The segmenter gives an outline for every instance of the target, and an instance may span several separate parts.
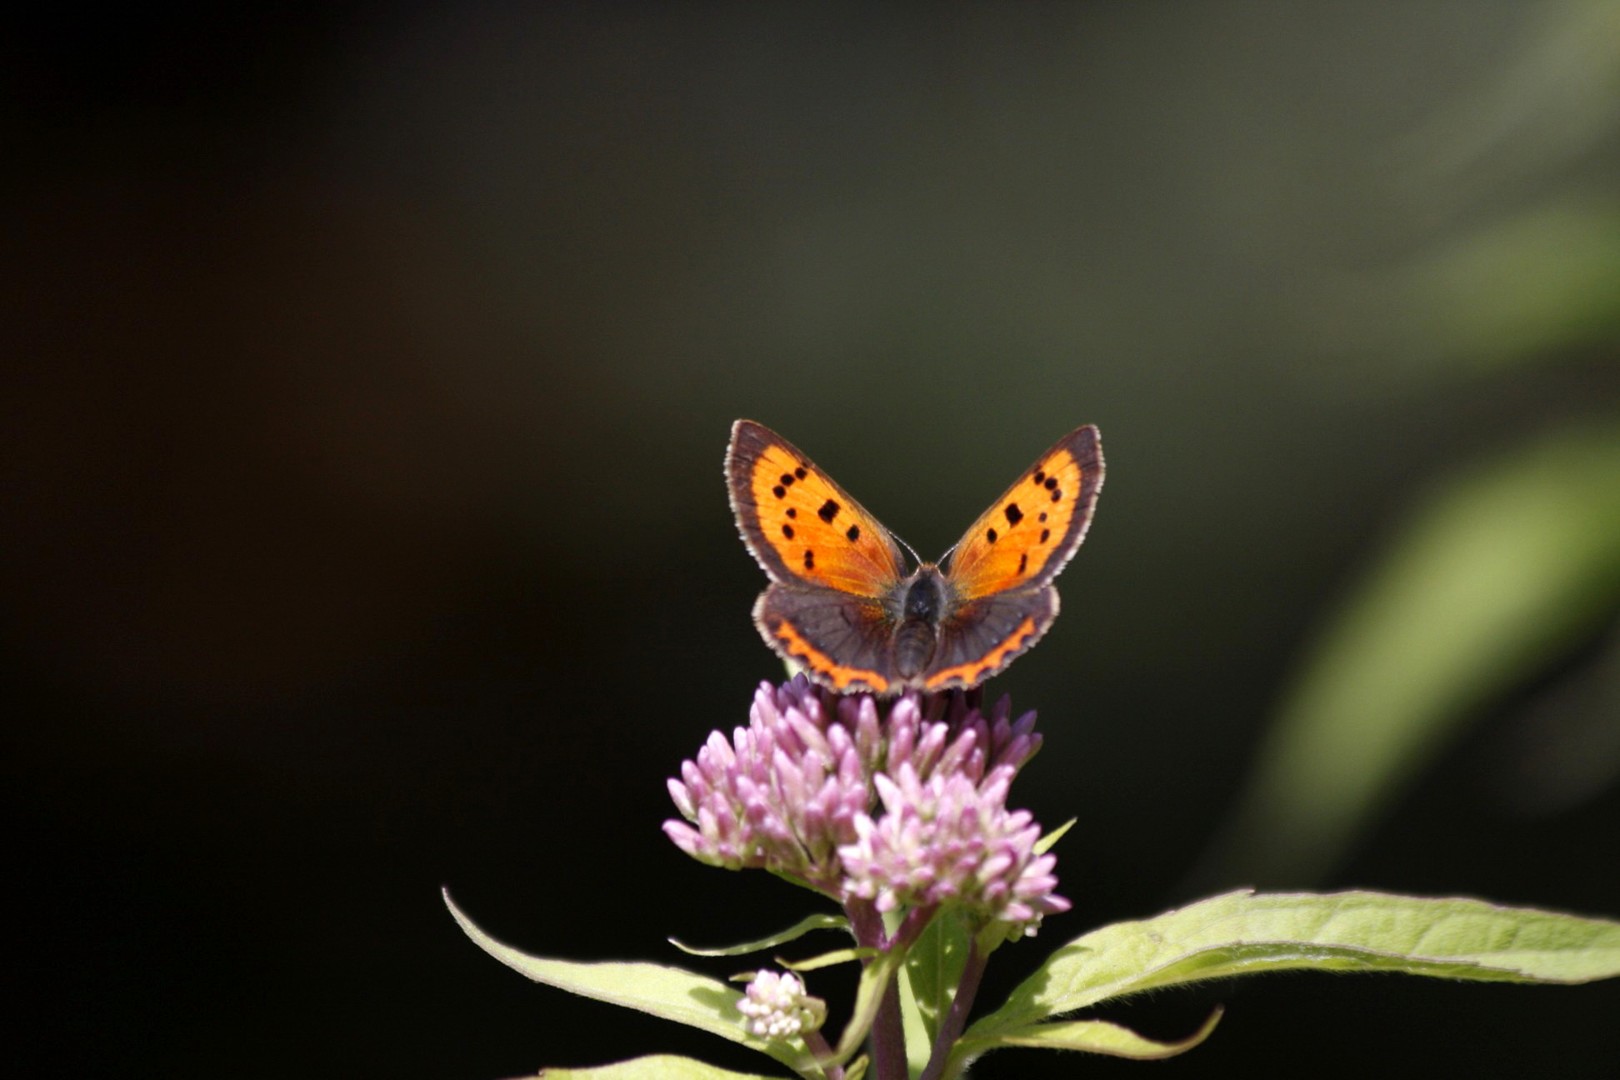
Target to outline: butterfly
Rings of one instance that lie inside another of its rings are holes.
[[[754,622],[769,646],[832,691],[886,694],[974,687],[1030,648],[1047,631],[1058,611],[1058,595],[1052,583],[1085,537],[1103,480],[1104,464],[1096,426],[1080,426],[1043,453],[936,564],[922,561],[911,551],[911,570],[896,537],[787,440],[759,423],[739,419],[733,426],[725,467],[732,506],[744,543],[772,581],[754,606]]]

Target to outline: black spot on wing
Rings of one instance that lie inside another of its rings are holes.
[[[1023,514],[1017,503],[1009,503],[1004,509],[1004,513],[1010,526],[1015,526],[1023,518]]]
[[[846,532],[847,539],[852,543],[858,541],[861,533],[858,525],[851,525]]]
[[[829,499],[818,509],[818,516],[826,523],[831,524],[841,508],[839,503],[835,500]]]

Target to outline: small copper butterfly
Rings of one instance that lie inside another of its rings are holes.
[[[1081,426],[1055,443],[984,513],[937,563],[921,562],[910,573],[897,539],[793,445],[760,423],[739,419],[734,425],[725,465],[731,503],[744,542],[772,581],[754,606],[754,621],[768,644],[787,660],[800,664],[815,680],[836,691],[890,694],[910,689],[933,691],[976,686],[1031,647],[1051,625],[1060,605],[1052,582],[1083,542],[1103,480],[1104,464],[1096,426]]]

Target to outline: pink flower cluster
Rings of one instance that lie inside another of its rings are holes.
[[[736,728],[730,741],[716,731],[668,788],[684,820],[664,825],[671,840],[699,861],[732,869],[761,868],[803,882],[842,902],[859,898],[884,911],[952,905],[980,922],[1008,921],[1016,932],[1033,932],[1043,915],[1068,909],[1068,902],[1055,894],[1054,857],[1033,851],[1041,831],[1027,812],[1006,809],[1009,782],[1041,746],[1033,712],[1012,721],[1007,698],[986,715],[960,695],[904,696],[886,705],[886,716],[871,695],[836,696],[799,677],[777,688],[763,683],[755,695],[748,726]]]
[[[731,741],[714,731],[694,760],[682,762],[681,779],[668,781],[670,794],[686,821],[666,821],[664,831],[684,851],[703,862],[732,869],[761,868],[799,880],[836,895],[842,874],[837,848],[855,839],[855,819],[868,809],[871,799],[869,778],[883,746],[876,706],[871,697],[836,699],[798,678],[776,689],[763,683],[755,695],[748,726],[736,728]]]
[[[838,849],[846,870],[848,893],[874,902],[879,912],[949,905],[957,907],[980,923],[995,921],[1017,924],[1020,933],[1033,935],[1042,917],[1069,909],[1069,902],[1056,894],[1055,855],[1034,853],[1041,830],[1026,810],[1009,811],[1004,803],[1015,769],[997,765],[982,785],[976,785],[963,774],[936,773],[923,781],[907,762],[893,776],[874,777],[884,812],[876,818],[863,814],[856,820],[857,842]]]

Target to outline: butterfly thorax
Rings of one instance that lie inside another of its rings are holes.
[[[942,614],[947,608],[947,585],[941,572],[932,564],[925,564],[901,584],[900,618],[894,630],[892,653],[896,670],[902,678],[912,679],[925,670],[933,656],[938,640],[938,627]]]

